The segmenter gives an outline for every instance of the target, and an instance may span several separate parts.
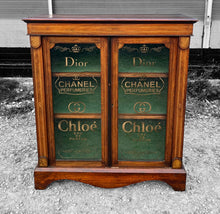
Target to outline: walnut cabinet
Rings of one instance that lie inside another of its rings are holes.
[[[161,15],[138,15],[132,16],[124,15],[56,16],[50,17],[25,18],[30,38],[33,72],[38,151],[38,164],[34,173],[36,189],[45,189],[51,182],[62,179],[71,179],[100,187],[111,188],[119,187],[148,180],[160,180],[166,182],[176,190],[185,190],[186,174],[182,163],[185,105],[190,37],[193,29],[193,24],[196,20],[185,16]]]

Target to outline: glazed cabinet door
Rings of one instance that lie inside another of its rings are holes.
[[[106,38],[100,37],[43,37],[44,57],[45,82],[47,114],[48,139],[49,157],[49,164],[56,166],[74,166],[99,167],[106,166],[108,162],[108,95],[108,43]]]
[[[131,38],[119,37],[112,40],[111,85],[111,112],[112,118],[111,123],[112,165],[116,167],[124,166],[137,167],[147,167],[156,166],[161,167],[170,166],[171,162],[173,109],[174,103],[174,90],[176,63],[175,57],[177,52],[177,38],[161,37],[145,37]]]

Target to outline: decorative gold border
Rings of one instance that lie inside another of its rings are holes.
[[[133,107],[134,111],[137,113],[142,114],[150,112],[152,108],[150,103],[148,102],[136,102]],[[135,108],[137,104],[142,104],[140,103],[145,103],[149,105],[149,110],[148,111],[140,112],[136,111],[136,108]]]
[[[79,94],[65,93],[60,93],[60,89],[57,87],[57,82],[58,82],[60,78],[59,76],[55,82],[55,87],[58,91],[59,94],[76,95],[81,95],[90,94],[94,94],[95,91],[98,86],[98,82],[94,77],[90,77],[96,82],[96,87],[94,88],[92,92],[87,92]],[[81,78],[80,76],[79,78]]]
[[[82,50],[78,44],[70,44],[73,45],[71,48],[64,47],[57,45],[52,49],[57,50],[61,52],[64,52],[77,53],[86,51],[91,53],[92,52],[97,48],[97,49],[99,48],[95,45],[91,46],[92,47],[82,48]],[[93,43],[87,43],[90,45]]]
[[[129,93],[125,92],[125,90],[123,86],[123,82],[125,81],[127,77],[124,77],[124,78],[121,83],[121,86],[124,92],[124,94],[130,94],[139,96],[146,95],[160,94],[164,87],[164,82],[162,78],[160,77],[156,77],[154,78],[159,78],[161,81],[163,85],[159,92],[147,93],[140,94],[134,93]]]
[[[68,104],[68,110],[73,113],[83,113],[85,111],[86,107],[85,103],[84,103],[80,101],[78,102],[72,102]],[[76,111],[72,111],[70,107],[72,104],[82,104],[83,106],[83,110]]]
[[[163,46],[153,47],[155,48],[150,48],[146,45],[150,45],[148,44],[143,44],[141,47],[137,48],[133,48],[128,45],[138,45],[136,44],[124,44],[124,48],[123,46],[122,50],[125,50],[130,53],[135,52],[142,53],[146,54],[151,52],[153,51],[159,53],[165,48],[168,48],[165,45],[164,43]]]

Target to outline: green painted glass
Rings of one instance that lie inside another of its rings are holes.
[[[169,69],[169,49],[164,46],[166,45],[162,44],[126,44],[120,49],[119,50],[119,72],[129,72],[140,73],[138,72],[147,73],[168,73]]]
[[[100,77],[52,77],[53,99],[53,105],[54,113],[101,113],[101,96]]]
[[[165,147],[166,125],[166,120],[154,120],[132,119],[119,119],[118,124],[118,160],[121,161],[163,161],[165,157]]]
[[[66,44],[58,43],[50,50],[51,58],[51,68],[52,72],[100,72],[100,51],[96,46],[95,44],[78,44],[74,43]]]
[[[64,118],[62,119],[54,119],[55,140],[55,144],[56,160],[74,160],[95,161],[101,161],[101,119],[68,119]]]
[[[168,78],[158,78],[160,77],[154,78],[136,78],[125,77],[119,78],[118,99],[118,112],[121,113],[144,114],[166,114],[167,108],[167,100]]]

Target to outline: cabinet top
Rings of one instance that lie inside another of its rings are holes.
[[[39,22],[49,23],[60,22],[181,22],[194,23],[198,21],[199,20],[183,15],[177,14],[173,15],[169,15],[165,14],[164,15],[160,14],[139,14],[137,15],[55,15],[51,16],[47,15],[43,15],[38,17],[33,17],[25,18],[22,20],[28,23]]]

